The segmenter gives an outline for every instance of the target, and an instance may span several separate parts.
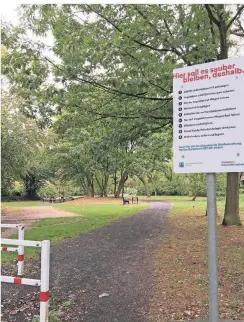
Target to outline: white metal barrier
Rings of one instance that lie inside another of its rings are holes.
[[[24,269],[24,246],[20,246],[16,247],[1,247],[1,251],[5,251],[18,252],[17,260],[18,262],[18,271],[17,275],[23,275]],[[24,225],[20,224],[1,224],[0,227],[3,228],[17,228],[18,230],[18,240],[24,240]]]
[[[1,244],[8,245],[16,245],[24,247],[24,246],[33,247],[41,247],[41,280],[7,276],[1,276],[1,282],[11,283],[15,284],[19,284],[35,286],[40,286],[40,322],[48,322],[49,295],[49,280],[50,258],[50,240],[38,241],[19,240],[9,239],[1,239]]]

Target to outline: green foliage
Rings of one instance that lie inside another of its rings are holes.
[[[59,322],[62,317],[66,314],[65,309],[71,308],[74,304],[72,300],[68,300],[66,301],[61,303],[57,303],[57,301],[55,297],[53,296],[51,296],[50,301],[50,305],[48,319],[49,322]],[[40,317],[38,316],[34,316],[34,319],[33,317],[32,322],[38,322],[40,321]]]
[[[65,313],[60,309],[56,310],[58,309],[53,309],[49,310],[49,312],[48,321],[53,322],[59,322],[61,317],[63,317]],[[40,318],[39,316],[35,316],[32,320],[32,322],[40,322]]]
[[[38,194],[42,199],[47,198],[52,198],[53,196],[55,199],[58,193],[58,190],[57,189],[53,184],[47,183],[38,190]]]
[[[189,181],[189,193],[195,198],[198,196],[206,196],[206,174],[201,173],[198,173],[194,174],[190,174],[188,175]]]
[[[14,96],[11,96],[5,93],[2,93],[1,123],[2,136],[1,139],[1,147],[2,151],[1,160],[2,190],[2,195],[6,196],[10,195],[11,191],[14,187],[14,182],[17,180],[21,180],[27,173],[29,165],[38,153],[40,140],[40,131],[37,127],[35,121],[27,118],[20,112],[22,101]]]
[[[219,42],[218,28],[210,22],[208,14],[203,5],[98,5],[22,5],[21,10],[22,25],[16,28],[7,25],[3,25],[3,43],[6,49],[3,59],[3,72],[10,81],[12,90],[25,99],[25,112],[33,116],[39,114],[44,122],[50,122],[50,115],[56,115],[65,110],[71,110],[75,119],[77,110],[82,112],[82,123],[90,124],[90,119],[103,119],[104,123],[108,119],[126,121],[131,131],[142,134],[161,129],[166,125],[172,123],[172,70],[176,67],[201,63],[208,57],[217,57]],[[49,31],[55,39],[53,43],[48,49],[59,59],[54,59],[46,56],[42,42],[28,42],[27,31],[31,31],[37,37],[46,36]],[[52,75],[52,82],[47,81]],[[229,12],[229,6],[224,9]]]
[[[138,193],[137,189],[128,187],[126,188],[125,189],[125,194],[132,195],[133,196],[137,196],[138,194]]]
[[[39,132],[38,136],[34,135],[29,136],[36,141],[37,137],[44,139],[41,144],[22,147],[23,137],[19,133],[13,141],[5,127],[3,139],[7,157],[4,154],[3,189],[7,194],[13,182],[18,177],[22,177],[24,181],[25,194],[32,198],[37,198],[37,189],[41,187],[47,179],[54,183],[72,182],[84,194],[91,196],[98,192],[100,196],[105,196],[109,193],[119,196],[129,178],[138,178],[139,190],[147,195],[154,193],[186,194],[191,191],[194,195],[205,195],[203,174],[185,177],[172,174],[171,162],[172,128],[172,72],[174,68],[201,63],[207,58],[218,58],[220,53],[221,28],[211,20],[206,5],[163,5],[95,5],[83,4],[47,5],[24,5],[20,6],[21,24],[14,27],[6,23],[2,25],[2,40],[4,48],[2,56],[2,72],[9,82],[10,90],[21,100],[20,109],[23,114],[36,119],[39,125],[52,125],[52,130]],[[232,7],[228,5],[213,5],[210,10],[227,24],[230,20]],[[50,32],[54,41],[48,47],[41,42]],[[20,121],[29,124],[31,119]],[[229,49],[235,42],[228,42]],[[218,185],[222,189],[223,179]],[[3,123],[7,124],[8,120],[3,118]],[[229,30],[225,36],[229,40]]]
[[[216,191],[217,197],[221,197],[225,196],[226,192],[226,174],[222,173],[218,173],[217,175],[216,173]]]
[[[181,196],[188,195],[189,193],[189,182],[187,178],[183,175],[179,174],[174,174],[173,172],[171,180],[167,179],[163,181],[162,189],[161,191],[159,189],[159,195],[162,190],[163,195],[176,195]]]

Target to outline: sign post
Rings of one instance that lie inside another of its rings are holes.
[[[209,281],[209,322],[219,322],[218,301],[218,278],[217,255],[217,236],[216,217],[217,213],[216,200],[216,172],[244,172],[244,137],[243,133],[244,121],[244,112],[243,108],[244,94],[243,86],[244,82],[244,57],[237,57],[173,70],[173,121],[174,173],[207,173],[207,209],[208,231],[208,259]]]
[[[217,212],[216,201],[216,173],[207,173],[207,209],[208,231],[208,260],[209,282],[209,322],[218,322],[218,278],[217,255],[217,240],[216,217]]]

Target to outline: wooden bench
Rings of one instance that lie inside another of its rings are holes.
[[[132,197],[132,204],[135,203],[139,204],[138,203],[138,197]]]
[[[55,198],[43,198],[42,200],[43,202],[56,203],[62,203],[66,201],[73,201],[74,199],[71,195],[70,197],[64,198],[65,197]]]

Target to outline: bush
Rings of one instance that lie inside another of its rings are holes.
[[[129,195],[132,195],[137,196],[138,192],[138,190],[134,188],[126,187],[124,192]]]
[[[173,172],[172,176],[171,180],[170,180],[166,178],[161,182],[160,181],[160,186],[157,190],[158,195],[178,195],[180,196],[187,195],[189,191],[189,184],[186,176],[179,174],[174,174]]]
[[[46,184],[38,190],[38,195],[43,199],[47,198],[47,199],[57,196],[58,192],[57,188],[52,184]]]

